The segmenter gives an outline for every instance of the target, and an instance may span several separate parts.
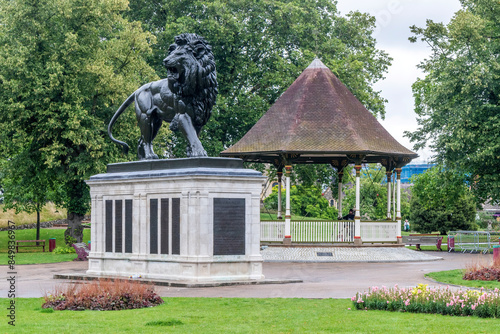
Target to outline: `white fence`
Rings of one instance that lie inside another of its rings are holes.
[[[354,221],[291,221],[291,230],[292,242],[353,242],[354,238]]]
[[[290,226],[291,232],[292,242],[319,242],[323,243],[344,242],[354,242],[354,221],[292,221]],[[361,230],[361,238],[363,242],[397,242],[397,222],[361,222],[360,226]],[[285,220],[278,221],[261,221],[261,241],[268,242],[282,242],[285,236]]]
[[[285,223],[284,219],[279,221],[261,221],[260,225],[261,229],[261,235],[260,240],[267,242],[279,241],[283,241],[285,234]]]
[[[388,221],[386,222],[361,222],[360,227],[361,231],[361,240],[364,242],[393,242],[397,241],[397,226],[398,222],[392,222]]]

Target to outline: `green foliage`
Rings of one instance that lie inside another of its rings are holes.
[[[412,196],[410,203],[410,221],[414,230],[418,232],[428,233],[438,231],[444,236],[449,230],[466,230],[477,229],[474,223],[476,211],[474,200],[469,190],[464,181],[464,177],[452,170],[447,170],[440,166],[436,166],[417,176],[413,179]]]
[[[163,1],[146,3],[140,0],[131,0],[129,16],[133,19],[143,22],[144,29],[156,35],[158,42],[149,61],[161,78],[167,75],[162,63],[174,36],[184,32],[193,32],[205,37],[212,47],[216,60],[219,89],[219,96],[210,121],[202,130],[201,139],[209,155],[216,155],[240,139],[312,61],[316,54],[338,76],[373,114],[383,116],[385,100],[372,88],[373,84],[382,78],[390,63],[387,53],[375,48],[375,40],[372,36],[376,19],[368,15],[355,12],[343,18],[338,14],[335,3],[328,0],[311,1],[293,0],[267,1],[240,0],[222,1]],[[184,140],[179,136],[172,134],[173,144],[168,148],[173,156],[184,156],[184,145],[177,145]]]
[[[499,222],[494,217],[492,212],[487,212],[481,211],[483,212],[478,212],[476,216],[476,223],[480,228],[485,230],[490,228],[489,227],[494,230],[498,230],[500,226]]]
[[[64,246],[60,247],[56,247],[53,251],[54,254],[65,254],[76,253],[74,247],[67,246]]]
[[[363,218],[373,220],[385,220],[387,217],[387,183],[383,184],[386,179],[385,168],[378,165],[373,164],[361,169],[360,200],[360,213]],[[345,189],[345,196],[343,200],[343,211],[342,216],[347,215],[350,209],[355,208],[355,178],[348,175],[344,177],[344,182],[350,182],[352,186]],[[409,217],[409,198],[408,193],[402,190],[401,193],[401,215],[403,220]],[[391,191],[395,190],[393,183]],[[390,206],[392,211],[393,205]],[[393,198],[390,202],[393,203]]]
[[[321,190],[314,186],[296,185],[298,186],[292,186],[290,192],[290,198],[293,214],[310,218],[337,219],[337,210],[334,208],[329,206],[328,200],[322,196]],[[264,200],[264,203],[268,209],[277,210],[278,206],[278,187],[274,186],[272,193]],[[285,207],[285,191],[283,188],[282,193],[282,208],[283,214]]]
[[[68,235],[65,231],[65,238],[64,238],[66,246],[69,247],[71,247],[71,245],[77,242],[77,239],[73,237],[70,235]]]
[[[0,121],[0,160],[5,171],[2,184],[7,195],[5,203],[30,202],[45,203],[47,192],[52,191],[55,200],[68,209],[68,213],[86,214],[89,207],[88,188],[84,182],[90,175],[104,171],[106,163],[117,159],[120,150],[107,139],[106,125],[118,105],[142,83],[157,77],[142,57],[151,52],[150,46],[155,37],[142,31],[140,24],[128,22],[121,15],[128,8],[125,0],[82,1],[74,0],[35,1],[21,0],[0,0],[0,14],[2,21],[0,28]],[[126,131],[132,131],[133,123],[124,127]]]
[[[417,80],[412,86],[415,99],[415,110],[420,128],[414,132],[405,134],[415,143],[415,150],[429,143],[436,153],[437,161],[466,175],[478,204],[490,199],[497,204],[500,200],[500,113],[500,64],[497,57],[500,52],[500,3],[495,0],[461,0],[462,7],[447,25],[428,20],[425,28],[412,26],[411,30],[414,34],[410,41],[415,42],[419,39],[431,46],[432,53],[430,57],[422,62],[419,67],[426,73],[425,78]]]

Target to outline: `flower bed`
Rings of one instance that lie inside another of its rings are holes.
[[[448,287],[444,289],[438,289],[428,288],[428,285],[420,284],[416,287],[412,288],[399,288],[397,285],[393,288],[389,289],[385,287],[380,288],[376,287],[370,288],[368,292],[362,293],[358,293],[351,299],[356,309],[365,310],[382,310],[419,313],[434,313],[446,315],[463,316],[476,316],[484,318],[495,318],[500,317],[500,293],[498,288],[491,292],[487,292],[483,289],[479,290],[452,291]]]
[[[115,310],[132,309],[156,306],[162,304],[163,300],[156,294],[152,285],[143,284],[137,281],[115,280],[114,281],[101,279],[87,283],[72,283],[67,285],[63,288],[56,288],[55,292],[44,297],[45,302],[41,308],[51,308],[55,310]]]

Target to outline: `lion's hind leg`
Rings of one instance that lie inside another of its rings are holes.
[[[154,152],[152,142],[156,136],[162,123],[162,121],[159,116],[159,110],[152,102],[152,96],[150,91],[144,90],[139,93],[136,99],[136,115],[141,134],[138,145],[138,158],[141,160],[158,159],[158,156]]]

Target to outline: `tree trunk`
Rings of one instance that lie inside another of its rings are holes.
[[[36,209],[37,213],[37,217],[36,234],[36,240],[40,240],[40,214],[41,208],[40,203],[37,203]]]
[[[68,246],[70,246],[74,243],[81,243],[83,240],[83,228],[81,224],[84,216],[73,212],[68,212],[67,221],[68,227],[64,234],[65,236],[65,241]]]

